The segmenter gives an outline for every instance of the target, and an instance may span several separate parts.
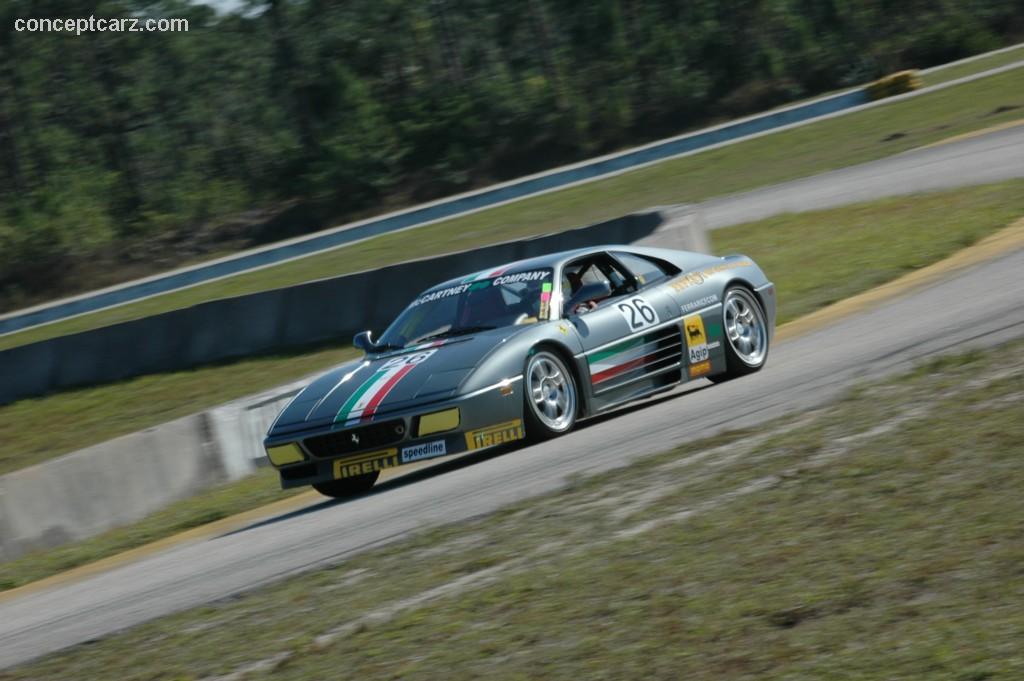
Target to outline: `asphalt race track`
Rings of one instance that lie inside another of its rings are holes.
[[[371,495],[345,503],[325,502],[220,537],[186,544],[78,582],[31,593],[0,603],[0,667],[6,667],[164,615],[346,558],[364,549],[401,538],[424,527],[474,517],[512,502],[559,488],[573,472],[593,473],[620,466],[632,459],[730,428],[747,426],[825,402],[854,381],[904,370],[924,356],[993,344],[1024,335],[1024,302],[1019,275],[1024,270],[1024,249],[953,275],[934,287],[899,297],[877,308],[847,318],[831,326],[775,346],[762,373],[714,387],[704,381],[603,418],[553,442],[494,455],[464,459],[384,484]]]
[[[771,217],[782,213],[811,211],[893,196],[948,189],[1024,177],[1024,124],[1007,129],[913,150],[881,159],[780,184],[704,202],[699,206],[706,226],[713,229]]]

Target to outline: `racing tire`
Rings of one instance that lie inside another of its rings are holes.
[[[342,479],[312,484],[313,488],[322,495],[333,498],[348,498],[365,492],[371,489],[380,475],[379,470],[374,472]]]
[[[578,407],[578,394],[574,374],[557,354],[548,350],[540,349],[529,355],[523,377],[524,411],[527,438],[532,441],[543,441],[570,431],[575,425]]]
[[[727,289],[723,297],[722,310],[723,343],[727,370],[723,373],[708,378],[714,382],[722,382],[759,371],[764,365],[768,356],[769,342],[768,326],[763,308],[752,292],[744,286],[734,286]]]

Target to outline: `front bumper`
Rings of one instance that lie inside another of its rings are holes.
[[[464,396],[400,412],[379,415],[372,421],[348,427],[342,424],[278,436],[270,435],[263,442],[268,450],[295,445],[298,449],[294,457],[277,456],[278,464],[271,457],[271,463],[279,472],[283,489],[297,487],[358,475],[417,461],[488,448],[524,437],[522,379],[516,377]],[[421,417],[455,408],[459,409],[459,422],[452,430],[419,435]],[[279,462],[302,456],[302,461]]]

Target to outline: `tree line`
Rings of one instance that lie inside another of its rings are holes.
[[[222,16],[207,6],[168,1],[0,0],[0,308],[12,308],[59,293],[90,288],[213,253],[313,230],[335,222],[472,188],[843,86],[861,83],[894,70],[932,65],[1003,45],[1024,34],[1024,0],[298,0],[251,1],[238,12]],[[13,29],[16,18],[92,16],[187,17],[188,32],[30,33]]]

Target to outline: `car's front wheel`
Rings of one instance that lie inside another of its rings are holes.
[[[769,343],[768,328],[764,311],[752,292],[743,286],[733,286],[727,290],[723,298],[722,313],[727,371],[711,379],[717,381],[726,380],[755,372],[762,368],[767,358]]]
[[[371,473],[325,482],[315,483],[311,486],[323,495],[334,498],[347,498],[367,491],[372,488],[380,474],[379,470]]]
[[[533,353],[528,359],[524,374],[525,411],[528,437],[535,440],[548,439],[569,431],[575,424],[577,412],[577,392],[574,377],[561,358],[553,352],[541,349]]]

